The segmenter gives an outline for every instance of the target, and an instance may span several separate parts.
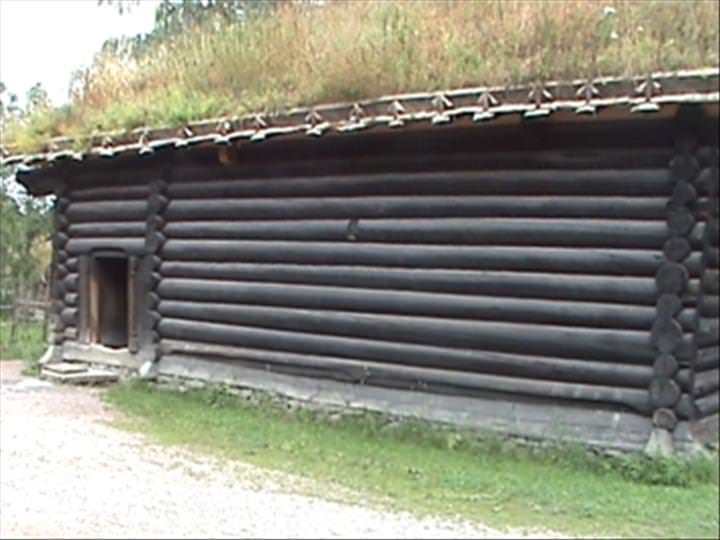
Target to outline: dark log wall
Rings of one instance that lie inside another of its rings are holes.
[[[474,395],[511,395],[565,401],[650,414],[654,411],[656,340],[666,334],[657,324],[659,310],[672,312],[673,330],[678,329],[676,360],[690,362],[694,356],[695,305],[704,265],[705,228],[667,209],[675,184],[668,166],[674,149],[658,146],[632,156],[626,147],[587,149],[564,162],[551,152],[522,149],[503,165],[474,166],[465,158],[444,156],[434,164],[426,159],[425,171],[384,172],[369,159],[313,178],[302,162],[296,167],[308,176],[285,174],[249,177],[247,169],[178,167],[168,185],[163,215],[156,319],[164,356],[209,359],[292,373],[330,377],[346,381]],[[659,290],[673,290],[678,279],[684,284],[675,303],[659,302]],[[683,270],[665,265],[675,250],[685,251]],[[667,243],[674,230],[682,233],[685,243],[678,247]]]
[[[159,156],[143,170],[127,168],[98,184],[88,173],[58,188],[56,250],[58,284],[56,342],[78,338],[79,272],[83,256],[97,249],[118,249],[140,258],[136,293],[140,300],[141,346],[149,345],[156,359],[203,359],[273,371],[352,382],[457,394],[574,403],[590,407],[639,412],[669,431],[681,420],[702,418],[718,411],[718,243],[717,150],[706,142],[679,137],[671,123],[579,129],[551,139],[529,128],[498,129],[495,137],[472,130],[453,135],[387,135],[383,138],[331,138],[327,142],[256,145],[219,166],[217,148]]]
[[[719,338],[718,311],[718,237],[720,236],[718,228],[718,148],[700,148],[686,159],[688,163],[687,167],[691,174],[698,196],[694,217],[704,228],[702,247],[703,263],[700,289],[697,298],[697,330],[696,334],[697,356],[692,372],[694,377],[689,391],[696,408],[695,412],[700,419],[719,412],[719,382],[720,362],[718,351]]]

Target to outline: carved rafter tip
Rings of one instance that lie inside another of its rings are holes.
[[[575,112],[578,114],[593,114],[596,112],[596,108],[592,101],[592,100],[599,95],[599,91],[596,86],[593,79],[588,79],[580,85],[575,94],[578,97],[583,99],[584,103],[577,108]]]
[[[528,100],[534,104],[537,109],[545,102],[553,100],[553,96],[549,90],[545,87],[543,83],[538,82],[532,85],[530,92],[528,94]]]
[[[262,114],[255,114],[252,116],[251,123],[252,127],[256,129],[262,129],[266,127],[267,127],[267,122],[264,118]]]
[[[478,105],[485,111],[488,111],[491,107],[498,106],[499,102],[492,94],[488,89],[484,89],[479,96],[477,100]]]
[[[310,125],[314,126],[322,122],[323,120],[322,116],[318,113],[317,109],[312,108],[304,118],[305,122],[310,124]]]
[[[358,122],[366,116],[364,109],[356,102],[351,108],[349,118],[350,122]]]
[[[194,134],[193,130],[188,126],[183,126],[178,130],[177,135],[178,137],[185,138],[189,138],[193,136]]]
[[[599,91],[596,86],[593,79],[588,79],[581,84],[576,92],[576,97],[582,97],[586,103],[590,103],[593,98],[599,95]]]
[[[400,127],[404,125],[404,123],[400,116],[405,113],[405,108],[398,100],[394,100],[388,107],[388,111],[394,118],[389,122],[388,127]]]
[[[231,121],[227,119],[225,119],[221,121],[217,124],[216,131],[223,135],[226,135],[232,131],[233,127],[233,125]]]
[[[443,111],[452,108],[453,104],[451,100],[448,97],[441,93],[437,93],[433,98],[431,102],[432,107],[437,111]]]
[[[662,89],[661,83],[655,79],[652,73],[648,73],[646,77],[635,87],[635,93],[644,97],[646,101],[650,101],[652,98],[654,96],[661,93]]]

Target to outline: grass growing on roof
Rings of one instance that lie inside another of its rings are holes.
[[[158,44],[139,58],[108,53],[98,54],[91,66],[76,76],[72,103],[68,109],[40,111],[32,120],[8,124],[7,141],[26,151],[37,150],[50,135],[86,136],[94,131],[181,124],[194,120],[327,102],[356,100],[391,93],[434,90],[471,85],[488,85],[582,78],[604,75],[629,76],[660,70],[715,66],[720,62],[718,17],[719,9],[717,0],[672,1],[570,0],[543,2],[526,0],[442,1],[357,1],[348,2],[328,1],[325,6],[307,7],[288,3],[270,15],[219,28],[197,26]]]
[[[528,449],[490,437],[479,440],[465,433],[411,422],[386,430],[380,415],[368,413],[332,422],[319,413],[303,409],[291,411],[267,399],[252,402],[229,396],[216,389],[183,393],[162,391],[140,383],[112,387],[106,400],[127,414],[120,426],[145,433],[160,443],[184,446],[321,481],[349,488],[374,505],[428,514],[458,516],[497,527],[545,528],[568,534],[638,537],[717,537],[719,531],[718,458],[690,460],[650,460],[641,456],[602,458],[575,447]],[[315,495],[327,496],[327,489]]]

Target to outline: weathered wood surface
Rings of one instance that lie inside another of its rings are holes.
[[[720,347],[717,345],[699,349],[696,361],[696,369],[699,371],[720,367]]]
[[[700,372],[695,375],[694,380],[694,392],[696,396],[703,396],[713,392],[717,392],[720,387],[720,369],[718,368]]]
[[[222,219],[234,219],[241,215],[243,219],[268,220],[299,219],[365,219],[392,216],[398,218],[473,217],[521,217],[627,219],[665,219],[667,198],[663,197],[633,197],[573,196],[552,197],[544,196],[469,196],[431,196],[417,197],[387,196],[303,198],[299,197],[280,199],[273,198],[174,199],[170,201],[167,211],[167,219],[172,221]],[[131,219],[140,212],[135,203],[102,203],[107,207],[100,210],[90,207],[79,208],[80,202],[73,206],[74,215],[85,221],[91,221],[103,212],[109,212],[114,217]]]
[[[176,279],[164,279],[158,291],[162,298],[202,302],[230,302],[242,304],[300,308],[443,317],[460,319],[557,324],[624,329],[650,329],[655,321],[655,308],[648,306],[635,306],[605,303],[571,302],[491,296],[475,296],[405,291],[280,284],[248,282]],[[693,311],[685,310],[680,316],[681,329],[692,330],[695,324]],[[190,314],[202,309],[203,305],[185,302]]]
[[[212,170],[184,162],[161,187],[97,185],[71,192],[67,201],[66,261],[99,249],[115,248],[145,257],[145,321],[162,340],[162,354],[171,358],[199,356],[218,362],[248,362],[255,367],[363,383],[393,385],[405,388],[505,393],[629,408],[649,415],[658,408],[663,426],[696,414],[689,391],[711,387],[712,375],[694,378],[695,350],[704,359],[716,328],[708,317],[718,302],[705,272],[717,265],[717,250],[704,248],[713,237],[711,185],[678,176],[687,172],[681,159],[668,168],[672,151],[665,147],[639,152],[617,147],[603,152],[468,152],[460,156],[393,155],[388,149],[381,160],[369,153],[352,175],[332,173],[332,154],[315,163],[298,154],[276,164],[245,163]],[[68,268],[66,295],[76,294],[76,268]],[[693,333],[698,324],[700,340],[695,344]]]
[[[148,186],[144,184],[130,185],[126,182],[122,182],[118,181],[121,185],[109,185],[93,187],[82,187],[71,190],[69,196],[72,201],[96,201],[100,202],[118,199],[130,200],[131,199],[144,199],[148,196],[149,192]]]
[[[478,246],[439,246],[399,244],[395,245],[364,243],[238,241],[222,240],[184,240],[170,239],[164,245],[161,253],[164,258],[178,260],[265,262],[308,264],[349,264],[436,268],[546,271],[588,273],[605,273],[613,275],[653,275],[660,268],[663,258],[661,253],[648,250],[629,250]]]
[[[602,384],[631,388],[646,388],[652,376],[651,370],[646,366],[623,366],[619,364],[596,362],[578,359],[560,359],[548,357],[499,353],[488,351],[459,351],[451,351],[459,362],[463,357],[469,362],[486,366],[488,373],[511,376],[530,377],[549,380],[556,379],[571,382]],[[177,353],[215,356],[230,360],[243,358],[254,361],[276,363],[295,363],[299,366],[307,366],[319,369],[341,369],[346,361],[349,367],[356,365],[362,370],[367,366],[381,366],[385,364],[345,356],[330,357],[325,355],[299,354],[274,350],[232,346],[172,339],[165,339],[162,343],[163,352],[169,354]],[[435,368],[445,371],[454,371],[450,365],[440,364]]]
[[[332,350],[337,355],[352,354],[362,358],[371,353],[373,359],[383,360],[383,355],[391,353],[387,346],[401,343],[473,349],[481,349],[512,353],[587,359],[651,365],[654,357],[648,333],[637,331],[616,331],[560,326],[486,322],[470,323],[443,319],[351,314],[337,315],[276,308],[247,308],[241,324],[218,323],[163,317],[159,324],[160,333],[164,337],[195,339],[199,341],[254,346],[321,354]],[[420,362],[418,358],[405,352],[401,361]],[[434,358],[432,362],[443,362],[442,358]],[[618,350],[624,351],[620,360]]]
[[[99,238],[108,237],[120,237],[141,236],[145,234],[145,222],[138,221],[122,222],[113,222],[108,221],[104,222],[98,222],[76,223],[69,226],[68,231],[69,235],[74,238],[87,237],[95,237]]]
[[[122,251],[129,255],[140,255],[144,253],[145,245],[144,238],[139,237],[135,238],[127,237],[129,238],[104,237],[101,236],[92,238],[74,238],[68,241],[67,248],[69,253],[73,255],[84,255],[97,250],[117,250]]]
[[[626,220],[584,220],[489,218],[440,218],[427,220],[407,219],[273,221],[191,221],[170,223],[164,231],[167,236],[175,238],[224,239],[246,239],[379,242],[396,243],[525,245],[660,249],[665,241],[667,230],[666,224],[660,221]],[[675,247],[672,251],[682,251],[686,256],[691,247],[684,239],[684,245]]]
[[[297,371],[298,367],[322,373],[332,378],[333,373],[341,380],[368,383],[386,383],[392,380],[404,381],[406,385],[415,388],[422,388],[434,383],[456,388],[473,389],[555,399],[602,402],[623,405],[642,412],[649,412],[648,394],[644,389],[619,388],[608,386],[525,379],[486,374],[454,372],[447,370],[420,368],[410,366],[365,362],[350,359],[313,355],[287,353],[243,347],[239,348],[208,346],[202,344],[169,340],[163,343],[163,358],[172,358],[176,356],[224,357],[273,365],[278,372],[284,372],[286,367]]]
[[[226,280],[368,288],[466,294],[494,295],[508,297],[609,302],[644,305],[655,305],[657,293],[653,277],[610,276],[555,273],[400,268],[376,266],[265,264],[257,264],[238,262],[193,262],[168,260],[162,263],[161,274],[167,278],[185,278],[209,280]]]
[[[250,196],[281,197],[285,195],[354,196],[378,193],[411,195],[436,194],[490,195],[504,193],[518,195],[566,195],[665,196],[671,188],[671,180],[666,169],[612,169],[576,171],[559,169],[523,170],[450,171],[421,173],[395,173],[367,175],[344,175],[317,177],[310,176],[278,179],[269,182],[261,178],[239,182],[217,180],[205,182],[177,182],[170,187],[169,194],[174,198]]]
[[[143,200],[111,201],[104,201],[94,201],[71,203],[67,211],[67,217],[72,223],[86,222],[119,221],[144,221],[146,217],[147,202]]]
[[[719,413],[720,406],[719,408],[720,400],[720,393],[714,392],[704,397],[700,398],[695,401],[695,404],[702,418],[710,415]]]

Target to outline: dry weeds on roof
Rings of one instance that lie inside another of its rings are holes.
[[[336,2],[313,8],[288,5],[265,17],[220,28],[196,27],[154,47],[139,58],[109,53],[98,54],[93,64],[76,79],[71,105],[63,110],[47,109],[7,125],[7,142],[19,150],[34,151],[51,136],[87,137],[92,132],[149,126],[178,125],[199,119],[282,109],[293,106],[369,98],[385,94],[484,85],[513,84],[604,76],[626,76],[688,68],[717,66],[720,61],[719,3],[715,1],[627,1],[569,0],[546,2],[519,0]]]

